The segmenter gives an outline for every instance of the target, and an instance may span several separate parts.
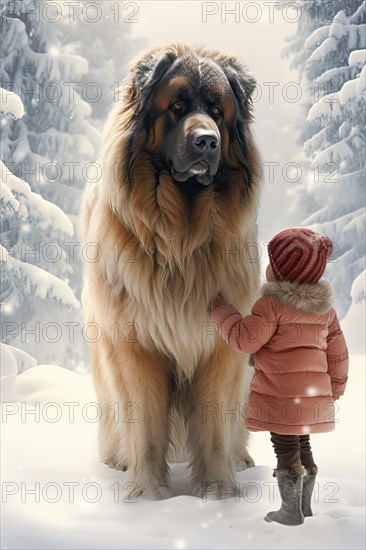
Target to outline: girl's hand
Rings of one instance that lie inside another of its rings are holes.
[[[226,301],[220,293],[212,300],[211,305],[211,310],[219,306],[223,305],[227,305],[227,303]]]
[[[334,395],[332,396],[333,400],[334,401],[338,400],[340,396],[336,396]]]

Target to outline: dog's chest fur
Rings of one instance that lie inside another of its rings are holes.
[[[106,272],[113,285],[113,292],[116,297],[126,291],[125,311],[127,318],[134,321],[138,340],[150,350],[152,345],[165,355],[172,358],[177,367],[178,375],[191,379],[198,364],[208,359],[212,353],[215,345],[216,329],[208,314],[208,306],[211,299],[219,292],[223,292],[227,300],[236,304],[244,312],[251,305],[243,302],[243,297],[251,294],[253,289],[245,288],[245,281],[254,280],[253,274],[247,271],[257,267],[233,254],[222,255],[220,251],[216,254],[209,254],[206,247],[195,251],[184,265],[179,266],[172,261],[153,262],[147,254],[142,255],[137,263],[120,261],[111,266],[106,266]]]

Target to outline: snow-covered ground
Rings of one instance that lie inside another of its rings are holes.
[[[185,549],[209,548],[286,549],[365,549],[364,533],[365,389],[365,356],[352,356],[347,394],[340,400],[335,433],[313,435],[313,448],[320,471],[313,504],[314,515],[297,528],[265,523],[263,517],[268,511],[279,506],[279,497],[272,473],[274,459],[268,433],[253,434],[251,438],[251,452],[256,461],[256,467],[238,474],[241,492],[240,499],[228,498],[224,501],[204,501],[190,495],[189,477],[184,464],[172,465],[172,486],[174,497],[167,500],[126,502],[119,488],[123,486],[124,474],[112,470],[98,462],[97,447],[96,399],[90,375],[83,376],[68,370],[52,366],[34,366],[16,376],[12,368],[2,380],[6,402],[2,404],[2,463],[2,549],[113,549],[132,548]]]

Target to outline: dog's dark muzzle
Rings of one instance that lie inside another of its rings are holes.
[[[191,117],[182,122],[169,147],[169,168],[174,179],[179,182],[183,182],[194,176],[198,182],[204,185],[209,185],[212,181],[218,169],[221,155],[220,135],[217,127],[214,121],[208,116],[202,115],[201,116]]]

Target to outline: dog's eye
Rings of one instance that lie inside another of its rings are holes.
[[[221,111],[219,106],[215,105],[211,108],[211,111],[214,116],[214,117],[218,117],[221,116]]]
[[[182,101],[176,101],[172,104],[171,109],[174,111],[178,112],[183,110],[184,104]]]

